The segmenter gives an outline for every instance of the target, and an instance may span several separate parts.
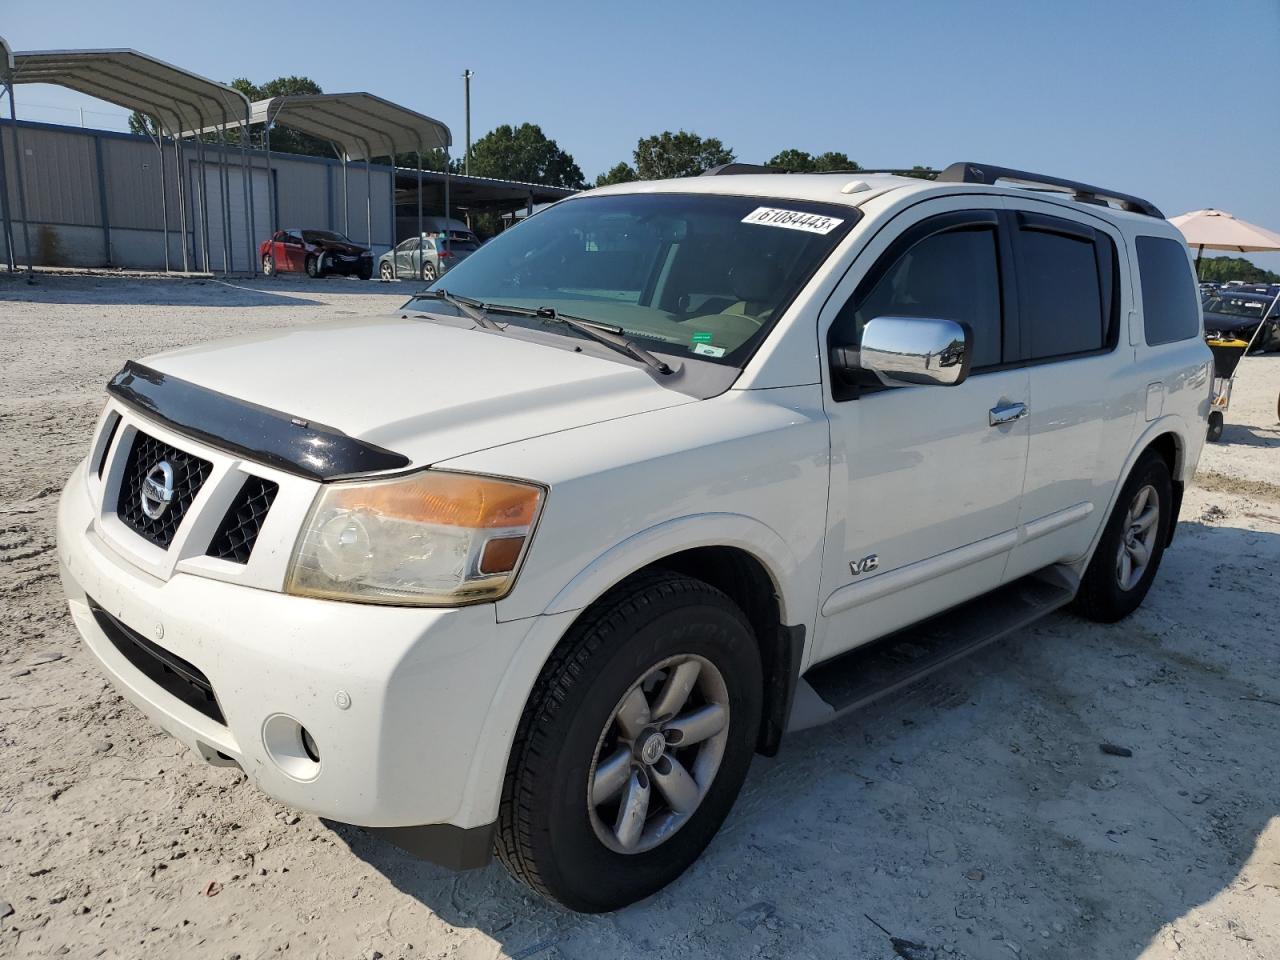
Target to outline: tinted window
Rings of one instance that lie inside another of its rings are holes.
[[[879,316],[910,316],[954,320],[968,325],[973,333],[972,368],[1000,364],[1002,351],[1000,288],[996,236],[993,228],[951,230],[925,238],[900,256],[864,295],[859,290],[834,321],[832,341],[844,345],[859,345],[865,323]]]
[[[1041,359],[1097,350],[1105,345],[1111,304],[1104,310],[1095,243],[1090,232],[1089,238],[1044,230],[1025,228],[1019,231],[1020,248],[1018,282],[1025,327],[1029,333],[1029,359]]]
[[[1137,237],[1136,248],[1141,283],[1146,341],[1150,346],[1196,337],[1200,333],[1196,291],[1184,246],[1175,240],[1153,237]]]

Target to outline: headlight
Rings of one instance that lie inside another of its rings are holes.
[[[447,606],[498,598],[508,593],[531,537],[543,497],[543,489],[533,484],[429,469],[410,476],[381,480],[324,484],[317,496],[296,546],[285,588],[291,594],[378,603]]]

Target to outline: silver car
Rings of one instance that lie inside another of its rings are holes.
[[[465,259],[481,245],[474,233],[461,230],[451,230],[447,238],[442,234],[423,234],[421,238],[411,237],[399,243],[393,250],[383,254],[378,260],[378,275],[381,280],[402,279],[420,279],[427,282],[434,281],[451,267]]]

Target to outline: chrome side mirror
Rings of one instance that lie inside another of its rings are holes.
[[[886,386],[932,385],[954,386],[964,381],[970,370],[972,335],[967,326],[951,320],[889,316],[871,319],[864,328],[858,358],[859,367],[876,375]]]

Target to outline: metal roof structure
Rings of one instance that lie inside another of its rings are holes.
[[[239,91],[131,49],[100,49],[21,52],[13,54],[12,77],[15,83],[43,83],[59,85],[155,118],[172,137],[185,130],[243,123],[248,119],[249,100]]]
[[[152,138],[160,153],[160,199],[164,224],[166,271],[169,267],[168,199],[166,195],[165,136],[171,141],[177,179],[182,236],[187,234],[185,187],[186,178],[182,175],[184,131],[200,130],[215,134],[224,142],[226,128],[235,126],[247,129],[250,115],[249,99],[235,89],[131,49],[109,49],[14,52],[2,40],[3,52],[4,89],[8,94],[16,149],[18,133],[12,93],[16,84],[49,84],[61,86],[151,117],[158,126]],[[240,137],[245,205],[252,212],[252,183],[247,171],[246,136]],[[224,166],[219,175],[223,223],[230,224],[229,183]],[[198,193],[199,227],[208,235],[208,206],[202,171]],[[203,140],[195,137],[197,162],[204,171]],[[224,228],[224,272],[230,260],[229,233]],[[253,245],[254,225],[246,224],[246,244]],[[182,245],[184,271],[189,268],[186,243]],[[209,270],[207,238],[204,269]],[[25,232],[27,216],[24,209],[22,216]],[[31,252],[27,246],[29,274]],[[10,225],[6,214],[6,233]],[[21,184],[20,165],[17,172]]]
[[[439,121],[367,92],[280,96],[252,103],[249,124],[279,124],[329,142],[349,160],[368,161],[376,157],[441,149],[447,151],[452,143],[450,128]]]

